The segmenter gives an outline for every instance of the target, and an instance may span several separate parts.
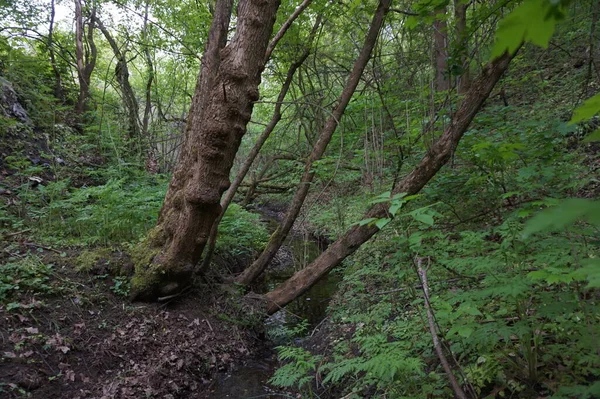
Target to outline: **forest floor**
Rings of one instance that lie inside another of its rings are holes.
[[[93,269],[86,272],[77,272],[75,267],[77,252],[37,246],[23,239],[0,244],[0,263],[13,264],[18,276],[11,280],[0,281],[0,380],[1,397],[63,398],[210,398],[215,388],[217,374],[266,349],[259,332],[248,327],[249,321],[242,316],[246,312],[227,298],[232,293],[216,289],[192,289],[179,297],[160,304],[133,304],[129,302],[123,285],[126,280],[110,274],[107,268],[116,263],[127,264],[127,256],[118,252],[99,260]]]

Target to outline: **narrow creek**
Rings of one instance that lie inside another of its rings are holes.
[[[283,309],[265,320],[265,329],[272,332],[271,336],[275,337],[268,345],[273,348],[284,342],[278,342],[279,330],[283,336],[288,331],[298,326],[306,319],[307,327],[305,334],[309,335],[324,319],[329,301],[340,279],[332,274],[322,279],[303,295]],[[272,377],[277,365],[276,350],[269,349],[259,356],[250,360],[245,364],[230,372],[221,374],[210,397],[216,399],[231,398],[240,399],[289,397],[275,392],[268,387],[267,381]],[[307,234],[290,233],[283,247],[278,253],[276,265],[270,266],[263,281],[255,290],[261,293],[266,293],[288,278],[313,260],[321,253],[322,249],[314,238]],[[275,216],[268,212],[261,212],[262,219],[269,227],[269,231],[273,232],[279,222]]]

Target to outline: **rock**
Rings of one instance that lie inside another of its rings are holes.
[[[13,118],[26,125],[32,126],[33,124],[26,111],[19,101],[16,93],[11,83],[7,80],[0,77],[0,115],[9,118]]]

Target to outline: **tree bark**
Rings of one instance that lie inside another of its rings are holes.
[[[65,99],[62,84],[62,78],[60,72],[56,63],[56,59],[55,55],[53,37],[54,30],[55,16],[55,0],[52,0],[51,3],[50,18],[48,35],[47,46],[51,65],[55,78],[54,96],[62,103]]]
[[[144,19],[142,34],[142,38],[145,46],[144,48],[144,52],[146,60],[148,77],[147,78],[145,92],[145,104],[142,122],[142,129],[141,134],[143,140],[148,140],[149,128],[149,124],[151,115],[152,107],[151,101],[152,97],[152,85],[154,82],[154,67],[148,44],[148,29],[149,31],[148,22],[148,17],[149,1],[147,0],[145,4]]]
[[[460,64],[460,74],[457,78],[457,90],[459,94],[462,94],[469,90],[470,80],[469,53],[468,43],[469,43],[467,32],[467,10],[468,4],[467,4],[460,0],[455,0],[454,4],[455,12],[456,28],[458,60]]]
[[[257,140],[237,174],[234,180],[221,201],[221,212],[215,221],[210,233],[209,240],[208,249],[201,266],[200,271],[206,270],[209,266],[215,249],[218,232],[218,226],[250,168],[266,141],[270,136],[282,117],[282,113],[281,109],[292,82],[295,73],[309,56],[312,42],[322,19],[318,17],[316,22],[309,37],[308,43],[304,51],[296,61],[291,64],[275,104],[273,115],[271,119]],[[273,49],[278,40],[273,39],[269,45],[265,59],[265,63],[267,62]],[[252,196],[254,190],[251,185],[248,191],[244,202]],[[281,28],[276,37],[283,36]],[[307,5],[311,2],[306,0],[302,3]],[[292,17],[297,18],[296,12]],[[287,28],[291,25],[286,22]]]
[[[434,83],[436,91],[442,91],[450,89],[448,67],[448,43],[446,15],[446,7],[444,7],[439,9],[435,10],[435,18],[433,24],[434,48],[434,55],[435,77]]]
[[[235,281],[246,286],[256,279],[264,270],[281,246],[299,214],[310,187],[315,172],[312,168],[313,163],[320,159],[324,153],[338,125],[341,118],[357,87],[363,72],[369,60],[384,20],[390,6],[391,0],[380,0],[376,11],[374,15],[362,49],[354,64],[353,69],[339,98],[338,103],[325,125],[305,165],[305,169],[295,195],[283,221],[276,231],[272,234],[267,246],[255,262],[246,269]]]
[[[93,20],[103,34],[110,46],[117,60],[117,64],[115,69],[115,73],[121,92],[126,111],[128,123],[127,131],[129,142],[129,146],[132,152],[139,152],[141,148],[140,138],[141,138],[140,130],[139,111],[139,106],[133,89],[129,81],[129,73],[126,53],[120,49],[119,45],[108,30],[98,18],[94,16]]]
[[[486,65],[481,74],[472,84],[470,89],[461,103],[451,122],[442,135],[431,147],[418,164],[393,190],[393,194],[404,193],[410,195],[418,193],[435,175],[450,158],[466,130],[496,84],[508,67],[514,56],[507,53]],[[272,314],[308,290],[308,289],[378,232],[378,227],[368,224],[363,226],[355,225],[351,228],[308,266],[295,274],[266,295],[268,313]],[[388,216],[387,205],[379,204],[371,208],[363,218],[381,218]]]
[[[132,298],[137,299],[151,299],[176,293],[189,284],[202,253],[214,222],[220,212],[220,197],[229,185],[229,174],[234,158],[251,116],[254,102],[260,97],[258,89],[265,64],[265,54],[281,0],[239,0],[237,12],[237,27],[231,42],[226,45],[233,0],[218,0],[205,53],[202,59],[202,68],[193,100],[181,152],[169,186],[156,228],[149,234],[140,252],[145,255],[136,261],[135,274],[132,280]]]
[[[91,10],[89,24],[88,22],[87,42],[89,50],[85,52],[83,39],[84,37],[84,30],[83,13],[81,0],[74,0],[75,4],[75,30],[76,52],[76,61],[79,86],[79,94],[75,109],[77,115],[82,115],[86,110],[88,105],[88,101],[90,97],[90,85],[91,75],[95,67],[97,56],[97,50],[95,45],[93,36],[94,26],[94,20],[96,11],[95,7]]]

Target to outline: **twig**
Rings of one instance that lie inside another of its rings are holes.
[[[313,337],[318,328],[330,317],[325,317],[313,330],[310,336],[311,337]]]
[[[179,292],[175,294],[161,297],[157,298],[157,301],[161,302],[170,300],[179,296],[180,296],[186,292],[191,288],[191,286],[187,286]]]
[[[435,324],[434,317],[430,302],[429,289],[427,282],[426,270],[422,266],[422,262],[423,258],[418,257],[417,260],[417,270],[422,284],[422,288],[424,295],[426,311],[429,327],[433,342],[434,348],[437,354],[441,364],[446,374],[452,388],[457,398],[462,399],[468,399],[468,398],[456,379],[445,356],[440,342]]]
[[[212,333],[213,331],[214,333],[214,330],[210,323],[207,319],[204,319],[205,323],[206,322],[209,327]]]
[[[3,237],[6,239],[10,237],[18,235],[31,231],[31,229],[26,229],[24,230],[8,234],[7,234]]]
[[[29,243],[24,243],[24,245],[28,246],[32,246],[38,248],[39,248],[50,251],[60,254],[62,253],[61,251],[48,247],[33,243]]]

